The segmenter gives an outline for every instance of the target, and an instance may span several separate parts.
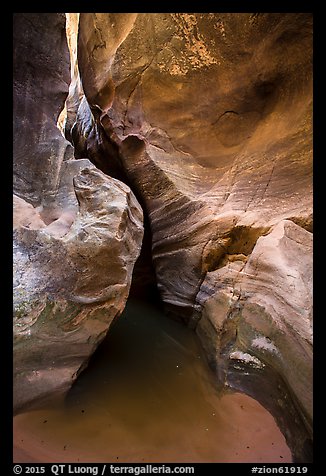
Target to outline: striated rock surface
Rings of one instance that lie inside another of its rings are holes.
[[[205,255],[219,254],[219,239],[243,227],[259,229],[258,235],[282,219],[291,219],[311,230],[312,183],[311,173],[311,20],[308,14],[94,14],[80,15],[79,64],[84,88],[97,128],[102,125],[110,141],[118,145],[120,157],[131,181],[144,201],[150,218],[153,235],[153,255],[161,294],[164,301],[192,313],[196,294],[206,271]],[[107,162],[116,158],[112,153]],[[185,248],[189,256],[184,260]]]
[[[133,267],[140,251],[143,233],[142,209],[128,186],[104,174],[86,159],[76,160],[72,158],[73,150],[69,142],[64,139],[57,126],[58,117],[68,93],[69,73],[69,56],[65,33],[65,16],[61,14],[15,14],[14,29],[14,193],[14,412],[22,411],[57,393],[68,389],[106,333],[112,320],[122,312],[129,292]]]
[[[286,409],[298,422],[287,436],[296,458],[310,459],[308,441],[311,436],[311,382],[310,279],[307,269],[311,267],[312,194],[312,16],[306,13],[113,14],[81,13],[80,18],[78,48],[79,67],[87,103],[78,109],[83,119],[75,130],[74,142],[82,144],[92,161],[116,172],[118,163],[122,165],[135,192],[144,205],[150,221],[153,259],[160,294],[167,307],[197,330],[221,378],[247,391],[255,378],[251,367],[260,368],[263,382],[267,383],[272,371],[281,389],[267,400],[268,389],[262,390],[266,404],[273,408],[284,431]],[[246,378],[234,379],[236,365],[249,374]],[[240,306],[237,319],[232,318],[234,306]]]
[[[274,227],[271,232],[259,238],[250,256],[242,254],[233,254],[225,256],[225,264],[218,269],[207,273],[196,299],[203,308],[202,317],[197,327],[197,331],[205,348],[211,365],[215,368],[221,380],[232,386],[254,393],[253,380],[261,380],[260,385],[267,391],[275,394],[274,384],[284,395],[274,397],[273,402],[277,408],[277,413],[287,437],[292,443],[292,450],[298,459],[311,458],[309,437],[312,433],[312,323],[312,234],[290,221],[284,219]],[[266,397],[261,395],[262,400],[268,407],[272,406]],[[263,381],[264,374],[270,375],[268,385]],[[290,389],[290,393],[286,396],[285,389]],[[298,408],[301,419],[297,416]]]

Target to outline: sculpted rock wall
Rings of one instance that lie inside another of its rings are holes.
[[[311,230],[312,183],[311,178],[311,22],[308,14],[137,14],[88,14],[80,16],[79,64],[85,93],[98,128],[102,124],[110,141],[119,146],[124,168],[129,168],[129,179],[139,190],[151,219],[153,235],[153,256],[162,297],[165,302],[191,308],[205,272],[202,255],[205,247],[213,248],[220,237],[240,227],[253,227],[266,231],[280,220],[289,218]],[[187,246],[185,240],[185,228],[192,259],[184,260],[180,255]],[[171,258],[183,262],[171,276]]]
[[[15,66],[14,105],[14,278],[14,411],[18,412],[38,404],[42,400],[68,389],[108,330],[110,323],[123,311],[130,287],[133,268],[140,251],[143,233],[143,216],[142,209],[128,186],[104,174],[86,159],[74,160],[71,144],[64,139],[57,126],[58,117],[68,93],[69,73],[69,57],[65,34],[65,16],[61,14],[15,14],[14,62]]]
[[[81,13],[78,46],[78,61],[88,108],[84,105],[83,119],[74,139],[93,154],[92,161],[99,160],[114,171],[117,162],[122,165],[135,192],[144,205],[151,225],[153,258],[160,295],[169,309],[197,329],[212,363],[228,382],[249,392],[253,381],[252,366],[261,362],[265,384],[271,372],[277,376],[281,390],[274,399],[282,402],[282,414],[297,415],[301,436],[287,435],[296,458],[310,458],[308,441],[311,435],[311,332],[309,314],[311,295],[309,272],[302,285],[302,276],[311,265],[312,199],[312,17],[306,13],[115,14]],[[265,404],[273,406],[283,430],[292,417],[284,423],[275,403],[265,400]],[[268,326],[261,329],[257,314],[261,313]],[[233,379],[235,365],[245,370]],[[293,244],[293,234],[299,236],[303,245]],[[237,319],[232,319],[234,306],[240,306]],[[302,288],[307,299],[300,311]],[[290,393],[296,403],[288,403]],[[278,259],[273,265],[271,255]],[[237,334],[244,336],[237,342]],[[103,155],[103,143],[107,152]]]
[[[290,389],[290,394],[272,398],[288,440],[292,442],[292,450],[298,459],[309,458],[309,437],[312,433],[312,308],[312,234],[287,219],[278,223],[267,235],[259,238],[250,256],[240,255],[231,255],[226,265],[207,273],[197,297],[203,309],[202,317],[197,327],[197,332],[202,341],[211,364],[216,370],[221,380],[237,388],[244,388],[253,394],[252,381],[258,379],[262,388],[275,394],[274,386],[284,393],[285,389]],[[267,370],[269,377],[269,386],[261,378]],[[265,405],[271,408],[271,401],[260,395]],[[297,416],[298,408],[301,419]],[[301,431],[306,426],[307,431]]]
[[[70,62],[65,30],[65,15],[53,13],[20,13],[14,14],[13,29],[13,154],[14,193],[35,205],[40,205],[43,200],[55,194],[58,185],[60,168],[64,158],[71,158],[73,154],[70,144],[64,140],[56,124],[68,93],[68,89],[70,81]]]
[[[71,134],[71,130],[76,120],[76,117],[79,105],[84,96],[83,90],[80,77],[77,59],[77,43],[79,19],[79,13],[66,13],[66,34],[70,57],[70,74],[71,76],[68,96],[66,100],[65,106],[60,115],[58,121],[58,126],[62,133],[70,142],[72,141]]]

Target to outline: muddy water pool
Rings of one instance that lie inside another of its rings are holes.
[[[267,462],[292,462],[291,453],[271,414],[256,401],[247,395],[217,388],[195,333],[180,323],[168,318],[154,305],[130,300],[122,316],[113,323],[107,336],[64,400],[53,403],[41,409],[18,415],[14,419],[14,462]]]

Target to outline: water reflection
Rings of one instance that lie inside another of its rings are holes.
[[[291,462],[290,452],[271,415],[257,402],[246,395],[218,390],[214,382],[195,334],[180,323],[167,318],[162,312],[152,305],[130,300],[122,316],[113,324],[107,337],[73,387],[64,401],[54,406],[14,417],[15,445],[15,462],[117,462]]]

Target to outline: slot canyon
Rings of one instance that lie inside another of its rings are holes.
[[[13,18],[13,191],[14,337],[13,350],[14,462],[258,462],[311,463],[313,458],[312,403],[312,219],[313,197],[312,170],[312,13],[14,13]]]

